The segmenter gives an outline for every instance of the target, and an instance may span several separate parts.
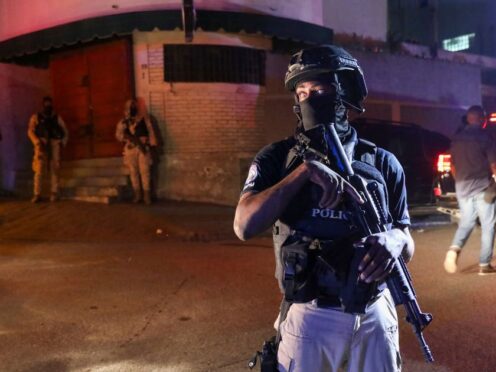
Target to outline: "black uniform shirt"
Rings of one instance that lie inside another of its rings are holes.
[[[262,149],[255,157],[250,167],[248,175],[242,193],[251,192],[257,193],[269,188],[282,180],[289,150],[295,145],[295,138],[291,137],[284,140],[270,144]],[[410,225],[410,219],[407,207],[407,200],[405,184],[405,178],[402,166],[393,154],[381,148],[377,148],[376,159],[376,167],[381,173],[385,181],[389,199],[389,211],[392,218],[392,223],[393,227],[404,227]],[[313,217],[329,219],[336,216],[336,223],[338,219],[346,220],[346,215],[338,210],[321,210],[315,212]],[[348,232],[336,232],[336,235],[343,235]],[[336,227],[338,227],[343,224],[337,224]]]

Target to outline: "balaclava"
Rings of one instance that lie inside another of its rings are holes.
[[[295,109],[301,121],[304,130],[308,130],[318,125],[322,124],[326,125],[331,123],[335,123],[335,128],[340,138],[345,139],[351,132],[347,117],[347,110],[340,98],[340,88],[338,83],[332,83],[336,88],[336,93],[329,93],[320,95],[312,94],[305,100],[297,103]],[[328,77],[326,83],[329,84],[329,80]],[[320,80],[323,78],[321,77],[315,80]]]

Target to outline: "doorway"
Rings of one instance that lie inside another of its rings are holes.
[[[132,95],[132,58],[131,43],[129,39],[120,39],[88,46],[56,54],[51,57],[50,68],[55,109],[61,115],[67,126],[69,133],[69,141],[67,146],[64,150],[64,160],[70,160],[119,156],[122,152],[122,145],[115,140],[115,129],[118,122],[123,116],[124,104]]]

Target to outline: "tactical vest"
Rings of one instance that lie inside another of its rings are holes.
[[[307,302],[319,297],[336,296],[341,288],[343,279],[349,267],[351,247],[351,243],[360,238],[352,229],[354,216],[347,211],[339,208],[334,210],[319,208],[318,203],[322,194],[320,187],[310,182],[305,185],[273,227],[273,235],[276,263],[276,277],[282,292],[286,295],[286,300],[293,302]],[[384,222],[390,226],[392,219],[389,213],[388,198],[386,183],[381,173],[376,166],[376,159],[377,147],[372,143],[364,140],[358,139],[356,143],[348,146],[347,152],[352,161],[352,167],[355,173],[361,177],[368,183],[376,183],[376,189],[374,197],[383,214]],[[327,267],[321,264],[316,253],[318,247],[313,244],[328,244],[329,259],[335,264],[331,273]],[[296,153],[291,149],[288,154],[283,172],[283,177],[293,170],[302,160],[295,162]],[[293,279],[291,283],[287,280],[288,274],[287,270],[292,270]],[[289,292],[294,293],[293,299],[287,296]],[[295,288],[288,288],[289,284]]]
[[[146,124],[144,118],[141,118],[141,119],[136,125],[134,128],[134,133],[131,133],[130,128],[132,121],[130,118],[125,121],[126,125],[126,129],[130,134],[135,136],[139,138],[140,137],[148,137],[149,135],[148,129]]]
[[[48,117],[38,112],[37,119],[37,124],[34,131],[36,136],[39,138],[44,138],[60,140],[66,136],[64,131],[58,122],[58,115],[54,114]]]

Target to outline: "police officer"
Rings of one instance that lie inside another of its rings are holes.
[[[34,155],[32,163],[32,167],[34,174],[34,190],[32,202],[37,204],[41,199],[42,185],[44,173],[48,170],[51,176],[51,190],[50,201],[54,201],[58,200],[58,196],[60,157],[61,146],[66,146],[68,139],[68,133],[64,122],[61,117],[53,109],[53,101],[51,97],[47,96],[42,99],[43,110],[40,112],[31,116],[28,126],[28,136],[34,147]]]
[[[138,203],[143,199],[146,205],[151,204],[150,170],[152,162],[150,150],[150,146],[156,146],[157,142],[152,125],[148,116],[144,113],[144,109],[138,110],[138,103],[136,99],[131,99],[126,102],[124,115],[126,116],[117,124],[116,133],[117,140],[125,144],[123,153],[124,163],[129,168],[131,182],[134,193],[133,203]]]
[[[276,276],[284,293],[288,293],[287,270],[294,262],[287,261],[289,247],[303,247],[303,254],[314,248],[310,242],[317,242],[335,247],[329,259],[336,262],[331,266],[303,260],[298,263],[301,276],[291,288],[295,290],[289,311],[285,315],[281,310],[279,327],[282,338],[277,355],[279,371],[336,371],[342,367],[350,371],[397,371],[402,367],[399,349],[397,316],[394,303],[383,281],[390,271],[393,259],[402,255],[407,262],[413,254],[414,246],[408,228],[410,223],[407,208],[404,172],[397,159],[390,153],[366,141],[359,139],[347,119],[348,110],[363,112],[361,104],[367,93],[362,72],[355,59],[342,48],[330,45],[301,50],[292,57],[285,78],[285,87],[294,94],[295,102],[294,110],[298,118],[297,133],[314,128],[318,125],[333,123],[347,155],[356,169],[369,169],[362,174],[364,178],[375,178],[380,185],[383,207],[388,217],[389,231],[362,238],[367,252],[358,265],[358,280],[375,288],[365,300],[367,305],[362,311],[354,313],[345,312],[340,290],[344,287],[344,278],[338,273],[350,271],[350,261],[337,259],[354,246],[349,239],[353,217],[342,201],[346,199],[364,202],[356,189],[334,171],[312,158],[303,160],[294,157],[295,136],[264,147],[256,156],[252,164],[235,213],[234,229],[239,239],[246,240],[264,231],[274,224],[274,240],[276,251]]]

